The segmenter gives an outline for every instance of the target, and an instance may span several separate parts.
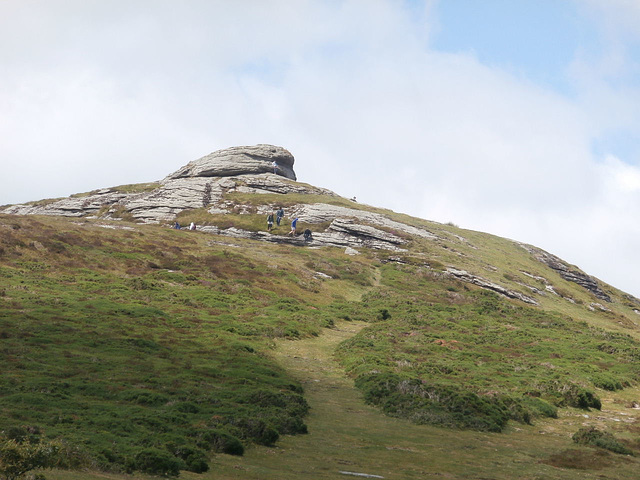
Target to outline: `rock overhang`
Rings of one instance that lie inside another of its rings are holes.
[[[295,160],[292,154],[283,147],[266,144],[259,144],[252,146],[240,146],[219,150],[191,162],[166,177],[163,182],[182,178],[205,177],[219,177],[273,173],[292,180],[297,180],[293,167]],[[274,169],[274,161],[276,166]]]

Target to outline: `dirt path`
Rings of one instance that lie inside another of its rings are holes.
[[[333,359],[333,352],[340,343],[360,331],[366,324],[355,322],[342,322],[333,329],[326,329],[321,336],[304,340],[279,342],[276,355],[280,363],[302,382],[311,410],[307,420],[309,434],[282,438],[274,448],[250,447],[243,457],[217,456],[212,461],[212,479],[299,480],[366,478],[352,474],[365,474],[373,478],[412,480],[417,479],[449,479],[522,480],[619,478],[602,476],[602,472],[554,468],[539,461],[574,445],[563,435],[539,435],[545,425],[527,426],[518,424],[510,433],[496,434],[448,430],[416,425],[383,415],[380,411],[364,404],[360,394]]]
[[[300,379],[311,407],[307,422],[310,434],[300,436],[283,438],[274,449],[255,448],[248,451],[244,458],[225,458],[223,464],[217,465],[218,471],[230,475],[229,467],[238,470],[238,474],[219,478],[278,479],[338,479],[359,478],[355,474],[364,474],[387,478],[430,478],[429,472],[422,468],[410,468],[414,473],[405,471],[402,477],[397,477],[397,465],[405,463],[400,457],[422,455],[397,434],[402,431],[396,420],[383,416],[376,410],[364,404],[359,392],[354,388],[352,380],[347,378],[333,359],[333,353],[339,343],[360,331],[367,324],[355,322],[343,322],[333,329],[325,331],[321,337],[306,340],[279,342],[278,357],[282,365]],[[417,463],[424,466],[429,463],[427,457]]]

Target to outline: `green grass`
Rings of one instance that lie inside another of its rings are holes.
[[[127,224],[135,230],[106,229],[89,220],[0,216],[0,350],[4,366],[0,382],[0,431],[13,427],[37,428],[45,439],[60,439],[68,445],[73,467],[121,472],[150,471],[150,465],[162,463],[168,469],[202,471],[204,461],[211,469],[210,478],[285,478],[312,473],[315,478],[328,478],[349,462],[389,475],[399,452],[437,452],[447,444],[477,471],[489,476],[492,462],[525,461],[508,449],[512,441],[532,458],[527,465],[573,465],[576,470],[589,464],[569,438],[579,429],[585,415],[635,401],[640,346],[629,299],[614,290],[610,313],[587,310],[594,298],[579,286],[565,281],[511,241],[383,211],[390,218],[430,230],[439,240],[415,239],[405,254],[369,250],[354,258],[335,248],[314,249],[226,238],[147,225]],[[545,286],[522,272],[545,277],[575,302],[549,295],[537,296],[540,307],[526,306],[445,276],[443,270],[450,264],[527,294],[523,283]],[[252,213],[213,215],[200,209],[182,212],[179,221],[266,231],[266,217]],[[320,358],[330,386],[319,388],[303,372],[310,365],[285,356],[299,346],[302,359]],[[273,195],[274,205],[305,201],[335,202],[354,208],[371,209],[334,196]],[[428,470],[402,453],[403,478],[421,478]],[[555,458],[536,428],[562,431]],[[620,424],[615,437],[635,452],[633,424]],[[454,458],[439,463],[442,470],[464,478]],[[270,202],[268,196],[237,196],[236,202]],[[620,460],[604,457],[599,464],[626,471]],[[358,322],[352,337],[338,334],[349,322]],[[358,425],[349,425],[349,414],[362,412]],[[496,479],[519,470],[504,465]],[[487,461],[488,441],[500,445]],[[268,459],[285,448],[284,463]],[[499,432],[517,436],[498,440],[488,432]],[[343,466],[336,460],[346,448],[350,453]],[[56,472],[57,478],[73,478],[73,473]],[[335,349],[340,367],[330,361]],[[478,452],[464,451],[468,443]]]
[[[383,268],[383,280],[388,285],[387,289],[370,293],[363,299],[370,311],[377,312],[370,326],[340,347],[338,357],[347,371],[353,376],[369,402],[379,406],[389,414],[412,419],[416,422],[493,431],[502,431],[510,418],[528,424],[535,416],[554,416],[556,407],[601,408],[596,389],[617,390],[638,382],[640,377],[635,365],[640,355],[640,343],[629,335],[604,330],[575,319],[529,306],[516,306],[491,292],[461,289],[458,293],[455,282],[442,292],[447,282],[435,281],[429,270],[421,272],[412,267],[393,266]],[[402,290],[391,288],[401,282]]]
[[[337,322],[335,329],[325,330],[322,335],[297,341],[279,340],[272,357],[302,383],[311,408],[306,420],[311,434],[300,436],[285,436],[273,447],[249,447],[243,456],[217,455],[211,460],[211,470],[203,474],[182,473],[180,477],[189,480],[201,479],[232,480],[297,479],[301,478],[328,479],[343,478],[339,471],[364,473],[404,480],[431,478],[467,479],[472,478],[510,479],[593,480],[601,478],[634,478],[638,466],[637,459],[577,445],[570,438],[584,420],[581,410],[565,409],[557,420],[541,419],[535,426],[519,425],[500,434],[446,429],[412,424],[405,420],[382,415],[377,408],[363,404],[362,397],[332,357],[337,346],[365,327],[365,322]],[[53,480],[74,480],[79,477],[73,472],[55,471],[46,475]],[[616,404],[608,403],[602,417],[618,417],[625,409],[616,410]],[[103,474],[83,472],[83,479],[103,479]],[[128,477],[105,476],[120,480]]]
[[[332,315],[309,303],[304,286],[289,285],[290,274],[231,250],[205,248],[206,237],[198,234],[143,228],[136,232],[112,232],[87,225],[58,230],[48,220],[41,222],[32,218],[19,222],[16,229],[3,232],[2,245],[0,323],[0,345],[3,355],[3,374],[0,380],[0,429],[19,425],[39,426],[48,438],[61,438],[81,449],[88,464],[101,468],[123,470],[137,469],[136,454],[148,448],[164,449],[182,460],[178,452],[187,448],[205,454],[241,443],[273,444],[280,435],[304,433],[307,407],[299,384],[265,355],[274,338],[298,338],[315,335],[332,321]]]

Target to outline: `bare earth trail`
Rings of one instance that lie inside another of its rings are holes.
[[[513,425],[507,433],[495,434],[450,430],[414,425],[403,420],[391,418],[364,403],[360,394],[333,359],[333,353],[340,342],[354,335],[367,325],[359,322],[342,322],[334,328],[325,330],[319,337],[296,341],[279,341],[275,354],[284,368],[302,381],[311,410],[307,420],[310,434],[283,437],[274,448],[252,447],[241,457],[219,455],[213,458],[210,473],[200,476],[183,473],[182,478],[251,479],[262,480],[367,478],[356,474],[367,474],[369,478],[414,479],[558,479],[633,478],[620,475],[620,465],[607,476],[607,468],[594,471],[556,468],[539,462],[558,452],[575,446],[566,435],[553,435],[553,424],[538,421],[537,426]],[[542,430],[549,430],[549,435],[539,435]]]

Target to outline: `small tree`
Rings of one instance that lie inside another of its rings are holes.
[[[30,441],[19,442],[13,439],[2,439],[0,442],[0,478],[3,480],[19,480],[24,478],[25,474],[33,469],[49,467],[54,461],[60,449],[60,445],[55,442],[42,442],[34,443]]]

